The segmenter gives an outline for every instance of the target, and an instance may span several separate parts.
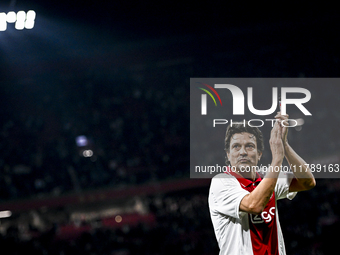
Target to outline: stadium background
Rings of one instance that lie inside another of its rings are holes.
[[[119,3],[67,1],[37,1],[14,1],[0,4],[1,12],[35,9],[37,13],[36,24],[33,30],[16,31],[12,28],[0,33],[0,80],[1,84],[0,107],[0,211],[11,210],[11,217],[0,219],[0,246],[8,254],[217,254],[218,250],[207,207],[208,180],[189,180],[189,77],[338,77],[340,60],[338,31],[339,18],[335,8],[315,6],[279,6],[246,10],[234,4],[230,6],[214,3],[165,2],[157,3],[152,1]],[[301,193],[292,201],[283,201],[279,203],[281,221],[288,254],[330,254],[336,247],[336,231],[339,226],[339,197],[340,181],[336,179],[321,179],[314,190]],[[339,163],[339,134],[338,91],[327,91],[327,87],[319,87],[318,100],[313,100],[313,121],[304,124],[298,136],[291,143],[306,161],[320,160],[322,164]],[[75,139],[82,135],[88,139],[87,146],[78,146]],[[317,104],[321,101],[328,101],[322,105]]]

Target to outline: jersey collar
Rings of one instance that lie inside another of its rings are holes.
[[[237,178],[237,179],[242,185],[246,187],[250,186],[255,183],[257,186],[262,179],[258,173],[256,171],[256,177],[255,181],[250,180],[243,177],[239,174],[234,171],[228,166],[227,167],[226,173],[231,175]]]

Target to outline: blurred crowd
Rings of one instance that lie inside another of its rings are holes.
[[[0,162],[1,170],[0,181],[1,185],[0,200],[38,196],[45,194],[59,195],[66,192],[125,185],[131,185],[170,178],[188,176],[187,168],[189,149],[188,110],[187,105],[188,91],[185,86],[172,86],[172,82],[150,85],[133,80],[121,79],[103,80],[97,77],[71,77],[52,84],[44,84],[36,87],[37,91],[11,91],[6,103],[14,106],[3,113],[0,150]],[[81,145],[77,144],[77,137],[82,137],[87,140]],[[85,151],[91,151],[91,156],[86,157]]]
[[[218,254],[218,248],[210,218],[207,201],[207,188],[199,188],[182,192],[177,192],[164,195],[157,195],[145,197],[143,201],[147,207],[147,213],[155,216],[155,222],[140,222],[136,225],[123,225],[119,227],[110,227],[104,226],[99,223],[93,224],[91,228],[83,228],[82,232],[72,238],[59,235],[60,228],[66,223],[81,230],[82,226],[66,217],[64,223],[56,224],[51,221],[42,229],[37,229],[37,224],[32,220],[27,220],[27,225],[20,224],[9,227],[6,232],[0,235],[0,244],[7,254],[21,254],[29,252],[36,254],[89,254],[93,255],[100,254],[120,255],[141,254],[198,254],[207,255]],[[323,192],[318,192],[316,189],[298,194],[292,201],[284,200],[278,202],[281,225],[285,238],[287,254],[313,254],[322,255],[332,253],[336,247],[336,230],[339,225],[339,203],[337,195],[340,188],[337,181],[319,180],[318,185]]]
[[[208,212],[206,195],[204,189],[198,189],[200,190],[190,191],[186,194],[178,193],[162,196],[158,195],[145,198],[144,202],[147,205],[149,214],[154,214],[156,219],[154,223],[141,222],[136,225],[123,225],[119,228],[115,227],[113,228],[102,226],[100,223],[88,230],[84,231],[74,238],[66,238],[58,234],[61,225],[56,224],[50,225],[39,232],[34,225],[33,220],[27,227],[9,227],[5,235],[0,235],[0,243],[3,249],[7,249],[7,254],[20,254],[24,252],[31,252],[35,254],[112,254],[172,254],[176,253],[181,254],[212,254],[217,253],[217,246],[211,225]],[[23,235],[24,228],[27,234]],[[73,221],[68,224],[75,224]]]

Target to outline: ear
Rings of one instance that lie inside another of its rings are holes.
[[[262,156],[262,152],[258,152],[258,160],[260,160]]]

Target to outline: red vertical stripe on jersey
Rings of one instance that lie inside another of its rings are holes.
[[[249,214],[249,224],[254,255],[279,255],[278,243],[277,228],[276,219],[275,196],[273,192],[273,195],[266,206],[261,215],[253,215]]]

